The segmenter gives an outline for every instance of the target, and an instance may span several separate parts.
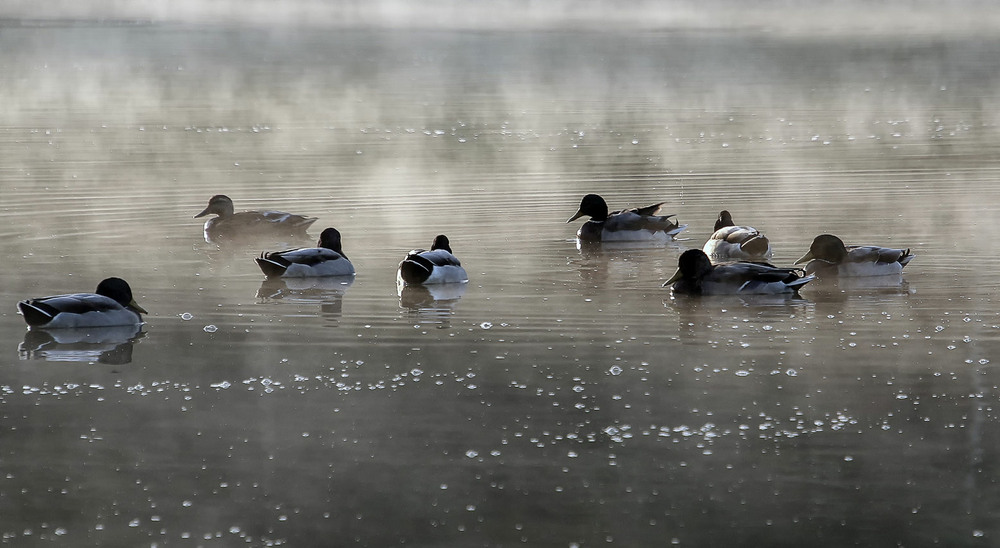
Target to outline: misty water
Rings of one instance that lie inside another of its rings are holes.
[[[1000,39],[988,37],[827,34],[800,36],[751,31],[482,32],[319,29],[271,32],[167,25],[11,25],[0,28],[0,193],[3,214],[0,365],[0,539],[10,545],[195,546],[596,546],[929,546],[996,545],[1000,529],[996,281],[1000,160]],[[916,256],[901,278],[812,282],[795,298],[676,298],[662,286],[686,248],[701,248],[722,208],[771,237],[776,265],[790,265],[819,233],[836,233],[848,242],[910,248]],[[141,330],[90,335],[27,330],[14,305],[21,298],[91,290],[111,274],[126,278],[149,314]],[[579,250],[568,219],[588,192],[601,193],[613,208],[660,203],[689,227],[673,244]],[[231,196],[239,209],[273,208],[320,217],[307,240],[273,239],[235,245],[206,243],[197,214],[219,192]],[[327,225],[338,228],[358,274],[353,281],[266,282],[252,260],[259,252],[309,244]],[[444,232],[470,275],[468,286],[441,293],[397,293],[394,269],[407,250],[426,246]]]

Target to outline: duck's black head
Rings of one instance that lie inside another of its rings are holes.
[[[234,205],[232,200],[226,195],[215,195],[210,200],[207,207],[201,212],[194,217],[197,218],[213,213],[222,217],[228,216],[234,214]]]
[[[585,215],[596,221],[603,221],[607,220],[609,213],[607,202],[599,195],[595,194],[588,194],[583,197],[577,213],[567,220],[567,224]]]
[[[713,266],[707,255],[700,249],[690,249],[681,254],[678,260],[678,268],[672,277],[663,284],[664,287],[671,286],[675,292],[690,294],[700,294],[702,290],[702,279],[713,270]]]
[[[838,264],[846,258],[848,253],[845,245],[839,237],[829,234],[823,234],[815,237],[808,252],[794,263],[801,264],[809,261],[813,259],[817,259],[832,263]]]
[[[446,236],[442,234],[435,237],[430,249],[432,250],[436,250],[440,249],[452,253],[449,240]]]
[[[338,230],[332,227],[324,229],[319,238],[317,246],[335,251],[346,258],[342,250],[342,242],[341,235]]]
[[[727,210],[722,210],[719,215],[715,223],[714,230],[717,231],[722,228],[732,226],[736,226],[729,211]]]
[[[699,279],[712,270],[713,266],[708,256],[700,249],[689,249],[681,254],[678,260],[678,267],[685,279]]]
[[[123,306],[145,314],[149,313],[135,302],[130,286],[125,280],[115,277],[111,277],[103,280],[99,283],[95,292],[99,295],[105,296],[114,300]]]

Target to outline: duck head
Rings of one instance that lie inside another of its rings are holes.
[[[430,249],[433,250],[431,251],[440,249],[452,253],[449,240],[446,236],[442,234],[435,237]]]
[[[135,302],[129,283],[120,278],[112,277],[101,281],[97,287],[95,293],[112,299],[123,306],[144,314],[148,314],[148,312]]]
[[[847,257],[847,250],[845,245],[841,239],[836,236],[829,234],[825,234],[815,237],[808,252],[796,261],[794,264],[803,264],[815,259],[837,264],[841,262]]]
[[[566,221],[571,222],[585,215],[590,216],[593,221],[603,221],[607,220],[609,213],[608,207],[606,202],[600,195],[594,194],[587,194],[582,200],[578,212]]]
[[[696,283],[712,270],[713,266],[708,256],[700,249],[689,249],[680,255],[678,262],[678,270],[662,286],[667,287],[681,280],[688,280]]]
[[[201,212],[193,217],[196,218],[211,214],[215,214],[221,217],[229,216],[234,214],[234,205],[232,200],[226,195],[215,195],[210,199],[207,207]]]
[[[342,250],[342,241],[340,232],[337,229],[330,227],[323,230],[318,241],[317,246],[335,251],[345,258],[346,256]]]
[[[729,211],[727,210],[722,210],[719,215],[716,221],[714,226],[714,230],[717,231],[722,228],[732,226],[736,226]]]

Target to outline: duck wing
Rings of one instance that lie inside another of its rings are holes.
[[[46,325],[60,314],[75,314],[80,315],[90,312],[104,312],[124,310],[123,306],[113,299],[105,296],[91,293],[80,293],[53,296],[27,300],[19,302],[17,306],[28,324],[34,326]]]
[[[674,214],[660,216],[656,215],[644,214],[638,212],[654,207],[650,206],[641,210],[631,209],[612,213],[604,223],[604,229],[610,231],[630,231],[648,230],[652,232],[661,231],[668,232],[679,228],[679,223],[670,219]]]
[[[875,246],[852,246],[848,248],[848,254],[845,262],[856,262],[860,263],[864,262],[889,264],[890,263],[899,263],[905,266],[913,257],[909,249],[900,249]]]

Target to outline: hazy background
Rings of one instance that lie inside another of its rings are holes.
[[[502,0],[489,2],[378,0],[298,0],[286,1],[256,0],[149,0],[93,1],[55,0],[42,3],[25,0],[9,0],[0,7],[0,18],[42,20],[118,20],[268,27],[283,26],[413,28],[492,30],[572,28],[584,29],[755,29],[768,32],[809,34],[818,32],[963,34],[971,32],[990,32],[1000,20],[1000,11],[995,2],[983,0],[901,0],[877,2],[859,0],[829,1],[808,0],[706,1],[678,0],[665,1],[563,0]]]

